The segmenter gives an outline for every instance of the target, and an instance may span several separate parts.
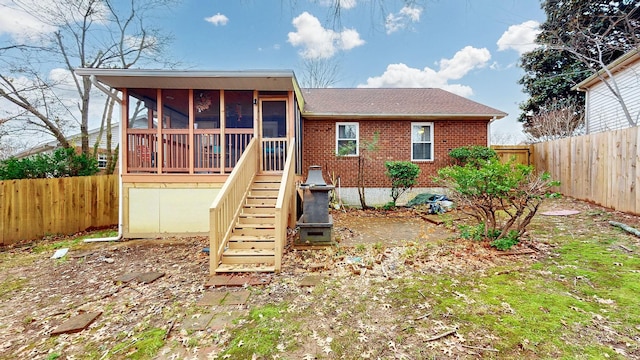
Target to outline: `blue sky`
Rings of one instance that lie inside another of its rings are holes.
[[[336,87],[370,86],[375,87],[440,87],[509,113],[508,117],[495,123],[491,129],[495,140],[514,142],[523,139],[517,119],[519,114],[518,103],[527,99],[517,82],[523,73],[517,65],[521,52],[531,50],[538,25],[546,19],[538,0],[429,0],[420,2],[420,6],[407,6],[401,1],[384,1],[384,10],[372,10],[373,0],[342,0],[343,9],[340,24],[335,23],[327,0],[304,1],[300,0],[267,1],[261,0],[225,1],[202,1],[190,0],[175,8],[166,28],[175,34],[173,53],[187,66],[199,69],[229,70],[254,69],[293,69],[300,79],[302,58],[330,58],[340,69]]]
[[[217,70],[270,69],[293,69],[301,79],[303,59],[322,59],[336,63],[340,70],[334,87],[440,87],[479,102],[509,113],[508,117],[497,122],[491,127],[494,140],[513,143],[524,139],[516,119],[519,114],[518,104],[527,98],[517,83],[523,72],[517,65],[520,53],[532,49],[538,24],[546,20],[538,0],[420,0],[417,5],[407,6],[410,1],[385,0],[184,0],[157,19],[162,28],[175,36],[168,55],[181,61],[181,68]],[[17,37],[24,31],[21,27],[39,28],[29,16],[12,11],[11,0],[0,0],[0,38]],[[330,4],[340,1],[342,15],[339,23],[335,23]],[[66,76],[52,68],[51,75]],[[38,31],[47,32],[52,28],[44,26]],[[382,2],[385,8],[377,7]]]

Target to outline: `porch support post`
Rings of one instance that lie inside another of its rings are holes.
[[[188,99],[189,104],[188,117],[189,115],[188,135],[187,144],[187,148],[189,152],[188,155],[188,160],[189,174],[194,174],[194,154],[195,150],[194,133],[194,102],[193,93],[194,95],[193,89],[189,89],[188,93],[189,101]]]
[[[123,100],[122,98],[120,129],[120,143],[118,159],[122,165],[122,169],[120,175],[128,172],[128,162],[129,148],[127,132],[129,125],[128,111],[129,107],[128,89],[124,88],[122,91]]]
[[[225,174],[226,160],[225,162],[226,154],[226,137],[225,133],[226,121],[225,96],[225,92],[222,88],[220,91],[220,158],[221,156],[220,163],[221,168],[220,170],[220,174]]]
[[[157,125],[156,156],[157,162],[156,166],[158,175],[162,173],[163,156],[164,148],[164,142],[162,136],[162,129],[164,121],[163,116],[164,116],[163,111],[162,89],[157,89],[157,112],[158,116]]]

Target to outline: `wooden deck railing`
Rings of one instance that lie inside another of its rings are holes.
[[[226,129],[223,137],[220,129],[193,129],[193,139],[189,139],[189,129],[163,129],[161,140],[158,139],[157,129],[127,129],[127,173],[158,173],[158,150],[162,153],[161,173],[187,173],[191,172],[189,160],[190,151],[193,151],[193,173],[230,173],[238,162],[253,136],[253,129]]]
[[[189,171],[189,137],[188,130],[184,129],[164,129],[162,134],[163,152],[163,163],[162,172],[179,173],[184,173]]]
[[[253,136],[253,129],[243,129],[245,128],[237,129],[230,128],[225,130],[225,151],[226,155],[225,159],[225,169],[227,172],[232,171],[237,164],[241,156],[247,147]]]
[[[276,203],[275,214],[275,226],[276,230],[275,249],[275,271],[281,270],[283,252],[287,237],[287,226],[295,227],[295,208],[296,200],[295,196],[296,192],[295,183],[295,164],[294,159],[295,139],[291,139],[286,153],[288,154],[284,165],[282,180],[280,186]]]
[[[194,171],[198,173],[205,172],[205,173],[220,172],[222,151],[220,129],[194,129]]]
[[[258,170],[259,156],[257,140],[252,139],[249,143],[229,177],[213,202],[210,209],[210,273],[214,275],[236,221],[247,193]]]
[[[262,139],[262,154],[261,158],[262,164],[262,170],[267,171],[278,171],[276,172],[284,171],[285,167],[285,161],[289,152],[287,152],[287,146],[288,140],[285,138],[268,138],[266,139]]]
[[[157,131],[154,129],[129,129],[127,132],[127,151],[126,153],[129,172],[153,172],[157,171],[155,163],[156,162],[157,146]]]

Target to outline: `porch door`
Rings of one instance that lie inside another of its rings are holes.
[[[279,99],[260,99],[260,106],[261,142],[261,166],[263,171],[270,172],[281,172],[284,168],[284,163],[286,159],[287,139],[287,99],[277,98]]]

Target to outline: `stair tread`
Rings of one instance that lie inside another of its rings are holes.
[[[232,233],[228,239],[227,247],[222,255],[221,263],[215,271],[217,273],[250,272],[275,272],[275,247],[275,205],[281,185],[282,175],[278,174],[257,174],[246,197],[245,203]]]
[[[275,249],[254,249],[232,248],[228,248],[224,250],[223,256],[275,256]]]
[[[220,264],[216,270],[217,273],[234,272],[275,272],[275,266],[271,265],[261,264]]]
[[[237,224],[241,226],[239,227],[244,229],[248,227],[244,226],[243,225],[253,224],[256,225],[260,225],[259,228],[273,228],[275,227],[275,223],[274,218],[261,218],[249,217],[247,218],[239,218]]]
[[[275,223],[237,223],[234,228],[239,228],[243,229],[250,228],[256,228],[261,229],[265,228],[267,229],[271,229],[275,227]]]
[[[260,236],[240,235],[233,235],[230,237],[230,241],[251,242],[274,242],[275,240],[275,236]]]

